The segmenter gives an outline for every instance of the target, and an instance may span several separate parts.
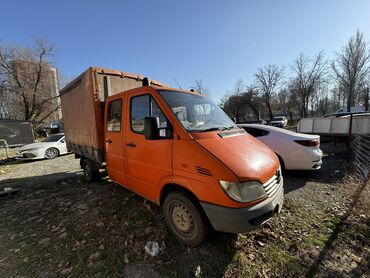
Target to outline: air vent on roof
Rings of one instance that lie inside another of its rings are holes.
[[[208,176],[213,176],[211,171],[205,168],[198,166],[195,167],[197,172],[200,174]]]

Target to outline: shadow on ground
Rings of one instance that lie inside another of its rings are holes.
[[[330,257],[336,256],[337,258],[341,257],[340,251],[356,247],[359,249],[354,251],[362,257],[361,262],[347,274],[350,277],[364,277],[369,274],[370,256],[370,251],[366,247],[369,243],[369,237],[370,233],[369,229],[370,223],[370,218],[364,214],[361,216],[365,216],[359,222],[363,222],[358,225],[358,216],[354,216],[359,210],[363,209],[363,205],[359,205],[361,198],[364,199],[364,194],[368,194],[365,190],[369,183],[369,181],[365,180],[358,185],[345,212],[338,220],[330,236],[324,245],[316,259],[311,265],[306,273],[306,277],[314,277],[322,271],[319,271]],[[361,242],[362,242],[363,248],[358,248],[358,246],[344,246],[341,242],[343,237],[349,237],[347,236],[354,237]],[[327,277],[343,277],[343,270],[333,269],[326,269],[325,272]],[[351,234],[348,234],[348,230],[350,230]],[[367,201],[367,199],[361,201]]]
[[[91,184],[84,183],[81,172],[59,173],[27,178],[9,179],[0,182],[0,188],[7,187],[18,188],[22,191],[8,199],[0,199],[0,234],[5,243],[0,246],[0,276],[7,277],[15,275],[47,276],[54,273],[61,274],[85,275],[121,276],[124,269],[147,269],[149,277],[160,268],[161,273],[169,277],[178,276],[182,277],[193,276],[199,266],[205,276],[222,276],[234,255],[235,235],[222,234],[212,235],[209,241],[195,249],[188,248],[178,243],[167,230],[160,209],[155,205],[136,195],[106,178]],[[150,257],[143,248],[148,241],[158,241],[162,250],[158,257]]]
[[[352,171],[350,163],[348,159],[348,153],[331,153],[329,154],[325,154],[322,159],[323,163],[321,169],[317,170],[308,171],[299,171],[287,170],[283,172],[284,180],[284,189],[286,194],[303,187],[307,184],[311,182],[324,183],[334,183],[342,179],[347,174]]]

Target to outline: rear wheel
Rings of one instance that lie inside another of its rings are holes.
[[[93,165],[90,160],[86,159],[84,159],[82,163],[82,168],[84,172],[84,174],[86,181],[91,182],[92,182],[98,179],[99,175],[99,170],[94,168]]]
[[[180,192],[171,192],[166,198],[164,202],[163,208],[166,224],[174,235],[178,239],[186,245],[193,247],[199,246],[207,237],[209,232],[209,228],[207,220],[195,203],[187,194]]]
[[[59,151],[55,148],[50,148],[46,149],[46,150],[44,155],[46,159],[52,159],[56,158],[59,154]]]

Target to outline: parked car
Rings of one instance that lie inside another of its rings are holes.
[[[29,144],[23,146],[18,149],[17,156],[18,159],[28,160],[43,159],[43,158],[50,159],[56,158],[57,156],[62,155],[68,153],[67,147],[64,134],[60,133],[61,134],[56,134],[51,136],[40,142]]]
[[[282,127],[282,128],[287,126],[288,121],[286,117],[282,116],[275,116],[277,117],[273,117],[273,118],[269,123],[269,125],[280,127]]]
[[[61,105],[64,119],[63,123],[68,145],[78,158],[87,180],[91,181],[98,177],[99,168],[105,166],[111,179],[128,189],[163,207],[164,218],[169,229],[177,239],[189,246],[198,246],[205,240],[211,227],[217,231],[235,233],[251,231],[263,225],[276,214],[280,212],[283,204],[283,179],[281,175],[279,160],[273,151],[238,127],[223,111],[220,107],[206,95],[195,92],[170,88],[156,81],[151,81],[138,75],[98,68],[90,68],[61,90]]]
[[[320,135],[311,135],[299,133],[271,126],[250,124],[242,124],[238,126],[246,130],[250,134],[267,145],[269,147],[278,155],[282,167],[288,170],[315,170],[321,168],[322,160],[322,152],[319,147],[320,145]]]

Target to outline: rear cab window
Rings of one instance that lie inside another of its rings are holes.
[[[112,132],[120,132],[121,130],[121,125],[122,105],[122,99],[112,100],[108,105],[107,122],[107,131]]]

